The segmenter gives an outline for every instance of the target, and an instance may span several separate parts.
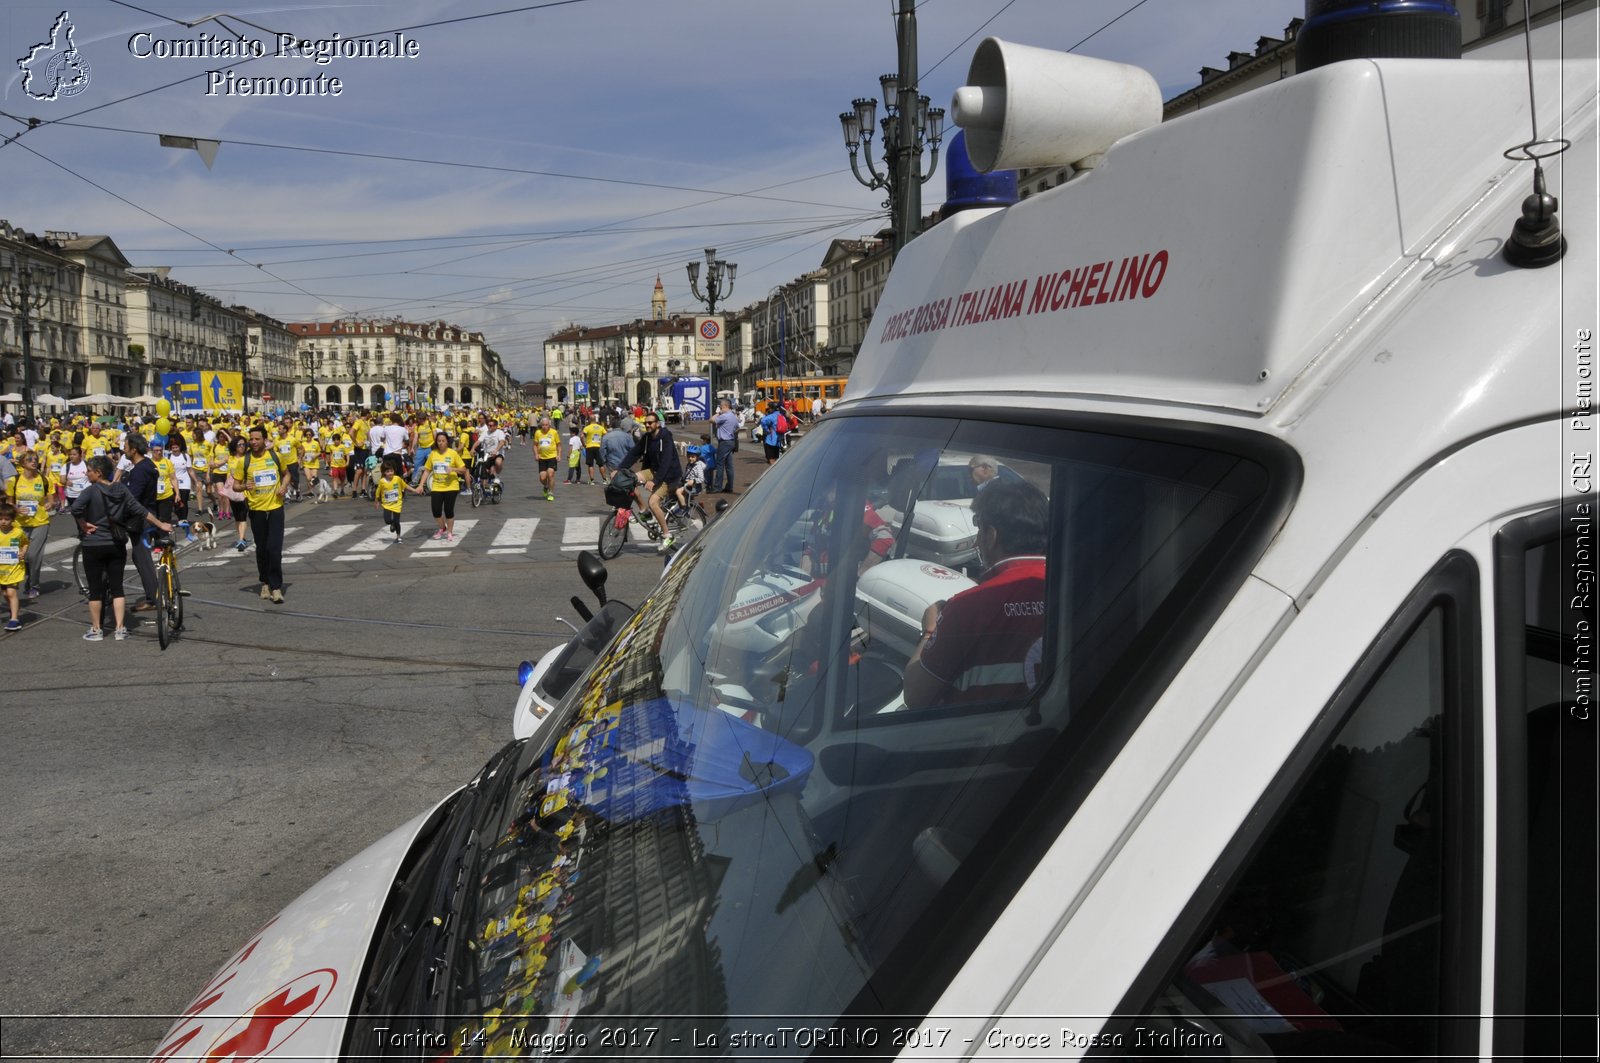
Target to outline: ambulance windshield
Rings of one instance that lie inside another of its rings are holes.
[[[824,420],[679,559],[539,735],[522,749],[507,794],[481,815],[445,1013],[453,1043],[482,1029],[485,1055],[560,1038],[565,1053],[612,1057],[651,1048],[614,1039],[655,1037],[654,1051],[742,1056],[796,1054],[779,1027],[833,1026],[849,1013],[881,1013],[932,999],[938,966],[922,957],[960,955],[1007,897],[993,882],[1021,860],[1017,825],[1067,778],[1091,781],[1125,722],[1148,707],[1150,678],[1192,643],[1197,617],[1227,598],[1270,531],[1276,478],[1229,435],[1165,437],[937,416],[869,415]]]

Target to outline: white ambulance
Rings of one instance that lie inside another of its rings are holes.
[[[1531,69],[1519,38],[1465,59],[1339,61],[1176,120],[1130,133],[1122,118],[1149,110],[1136,75],[990,41],[979,47],[972,86],[957,97],[972,152],[993,166],[1083,162],[1073,181],[1011,206],[957,212],[900,254],[844,400],[673,564],[553,710],[457,793],[341,868],[256,935],[174,1025],[157,1058],[728,1057],[1076,1058],[1080,1055],[1526,1057],[1595,1055],[1595,820],[1593,380],[1597,245],[1595,11],[1582,5],[1533,36]],[[928,485],[966,473],[976,564],[947,564],[913,552],[914,515]],[[1532,162],[1557,137],[1571,146],[1541,163],[1550,202],[1534,201]]]

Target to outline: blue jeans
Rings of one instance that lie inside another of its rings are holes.
[[[732,439],[718,439],[717,443],[715,468],[711,470],[711,482],[708,486],[709,491],[732,491],[734,487],[734,475],[731,463],[734,443]]]

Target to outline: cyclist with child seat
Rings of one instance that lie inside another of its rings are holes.
[[[667,531],[668,525],[662,499],[681,487],[684,478],[681,464],[671,432],[662,425],[657,413],[647,413],[643,419],[644,432],[623,465],[630,466],[637,462],[652,474],[653,480],[649,494],[645,500],[663,535],[657,552],[666,552],[674,543]]]

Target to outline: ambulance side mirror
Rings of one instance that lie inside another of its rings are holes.
[[[608,573],[603,561],[592,552],[585,550],[579,553],[577,563],[580,579],[595,595],[602,607],[608,600],[604,589]]]

